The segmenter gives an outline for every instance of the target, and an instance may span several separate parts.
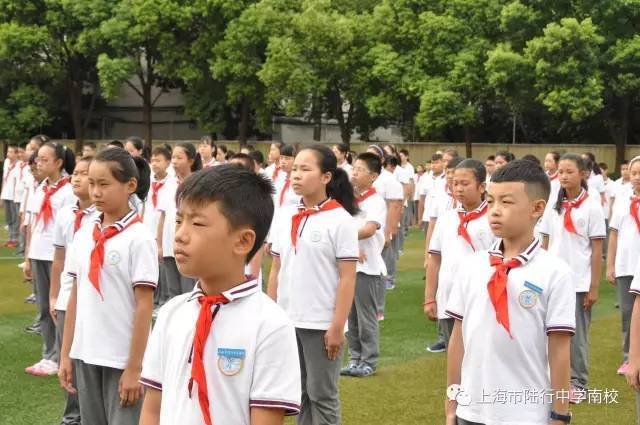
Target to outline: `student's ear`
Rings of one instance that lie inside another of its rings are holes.
[[[233,251],[234,255],[246,257],[253,248],[255,243],[256,237],[254,230],[244,227],[246,228],[241,228],[236,231],[236,236],[233,243]]]
[[[321,175],[321,183],[324,185],[328,185],[331,180],[332,180],[333,176],[331,172],[327,172],[322,174]]]
[[[538,199],[533,201],[533,215],[538,218],[542,217],[544,213],[546,206],[547,202],[543,199]]]
[[[487,193],[486,182],[481,182],[479,185],[479,189],[481,193]]]
[[[127,191],[130,195],[135,193],[137,186],[138,183],[136,178],[131,178],[127,183]]]

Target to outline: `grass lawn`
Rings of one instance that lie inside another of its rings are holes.
[[[436,332],[435,324],[426,321],[422,314],[423,287],[422,252],[422,238],[420,232],[412,231],[400,262],[397,288],[387,293],[386,319],[381,326],[381,351],[380,367],[375,376],[364,379],[345,378],[341,380],[341,395],[345,425],[372,424],[395,425],[444,423],[443,413],[446,363],[444,354],[431,354],[424,351],[426,343],[434,340]],[[23,298],[30,293],[30,287],[22,282],[18,259],[7,259],[11,254],[10,250],[0,249],[0,283],[2,290],[0,300],[0,346],[1,352],[0,385],[0,425],[50,425],[59,424],[63,398],[56,377],[43,378],[28,376],[23,369],[40,358],[40,337],[25,333],[23,329],[34,318],[34,307],[23,303]],[[635,420],[635,397],[623,378],[615,374],[621,360],[620,323],[618,310],[614,308],[616,290],[603,282],[600,300],[595,308],[591,332],[591,388],[600,390],[613,389],[618,391],[618,404],[585,404],[572,408],[574,415],[573,423],[596,425],[614,424],[631,425]]]

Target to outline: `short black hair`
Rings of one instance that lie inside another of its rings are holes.
[[[491,184],[511,182],[520,182],[524,183],[526,191],[530,199],[543,199],[548,202],[550,191],[550,182],[548,177],[542,168],[536,164],[526,160],[521,159],[512,161],[497,170],[491,177]]]
[[[291,157],[295,157],[297,153],[296,148],[292,145],[282,145],[280,149],[280,155],[283,156]]]
[[[259,150],[255,149],[257,150],[250,151],[248,155],[253,159],[255,163],[261,166],[264,164],[264,157],[263,153]]]
[[[124,146],[122,142],[118,140],[113,140],[109,142],[108,141],[107,146],[122,148],[124,148]]]
[[[472,171],[476,179],[479,184],[485,183],[486,179],[486,170],[483,163],[481,161],[474,159],[471,158],[462,160],[459,164],[454,167],[457,169],[468,169]]]
[[[504,158],[506,162],[510,162],[514,160],[515,160],[515,155],[512,153],[508,151],[504,150],[498,150],[500,151],[496,152],[495,157],[496,157],[500,156]]]
[[[627,165],[629,164],[629,160],[626,160],[626,159],[622,161],[620,165]]]
[[[255,172],[255,163],[253,159],[248,154],[240,153],[235,153],[230,159],[230,161],[236,160],[240,161],[242,166],[247,169],[251,171]]]
[[[495,157],[494,155],[490,155],[485,159],[491,161],[495,161]]]
[[[375,154],[368,152],[364,152],[357,156],[356,160],[360,160],[365,163],[368,170],[373,173],[380,174],[381,172],[382,164],[380,158]]]
[[[233,229],[243,226],[248,226],[255,232],[256,238],[252,249],[246,259],[247,264],[262,246],[270,227],[274,211],[274,206],[272,196],[274,192],[273,186],[267,178],[239,166],[230,164],[214,166],[192,174],[179,186],[176,196],[178,204],[184,202],[198,204],[207,204],[219,201],[219,209]]]
[[[114,147],[110,149],[105,149],[100,152],[94,157],[93,161],[107,163],[114,178],[121,183],[127,183],[132,179],[136,179],[136,188],[135,193],[141,201],[145,202],[150,186],[150,168],[144,158],[131,156],[127,151],[122,148]]]
[[[89,141],[83,143],[83,148],[84,146],[89,147],[95,150],[97,147],[96,143]]]
[[[529,161],[534,163],[538,165],[542,165],[541,164],[540,160],[534,155],[532,154],[525,154],[521,159]]]
[[[396,156],[390,155],[385,155],[383,164],[385,168],[388,166],[397,167],[399,164],[399,162]]]
[[[169,161],[171,161],[172,156],[172,152],[169,148],[168,150],[166,146],[159,146],[154,148],[152,152],[152,156],[163,156]]]
[[[600,168],[600,169],[604,170],[608,170],[608,165],[604,162],[599,162],[598,165]]]
[[[438,153],[436,153],[431,156],[431,161],[441,161],[443,159],[442,154]]]
[[[462,158],[458,156],[453,156],[449,161],[446,168],[447,170],[456,168],[459,164],[465,160],[465,158]]]

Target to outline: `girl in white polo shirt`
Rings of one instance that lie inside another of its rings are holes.
[[[175,196],[178,186],[192,173],[201,169],[202,165],[200,157],[192,143],[179,143],[173,149],[171,161],[176,174],[175,178],[168,178],[165,184],[164,192],[159,196],[158,203],[159,218],[157,231],[158,257],[162,262],[163,272],[167,285],[167,299],[174,298],[173,297],[190,291],[195,283],[193,279],[181,276],[176,266],[173,248],[175,233],[175,223],[176,205]]]
[[[549,198],[549,202],[552,203],[557,199],[557,195],[560,189],[560,185],[558,177],[558,166],[560,158],[560,153],[553,151],[546,153],[544,161],[544,168],[546,173],[549,178],[551,186],[551,190]]]
[[[279,165],[280,169],[279,176],[274,182],[275,189],[274,200],[276,211],[280,208],[287,205],[296,205],[299,200],[292,187],[290,176],[291,176],[291,171],[296,153],[295,147],[291,145],[285,145],[281,147],[279,161]]]
[[[640,157],[635,157],[630,164],[631,183],[633,191],[631,196],[621,196],[613,206],[613,212],[609,226],[609,247],[607,259],[607,279],[617,287],[618,301],[622,318],[623,352],[623,362],[617,371],[619,375],[624,375],[628,366],[629,342],[629,328],[634,299],[629,290],[640,254]]]
[[[352,187],[345,171],[337,166],[336,158],[328,147],[315,145],[298,152],[292,171],[292,181],[294,189],[302,198],[298,207],[287,207],[287,212],[283,210],[274,226],[273,261],[268,288],[268,292],[286,311],[296,327],[302,378],[302,405],[298,423],[304,425],[341,424],[338,385],[345,325],[353,301],[358,253],[358,228],[353,216],[358,210]]]
[[[456,283],[453,278],[455,274],[461,266],[464,256],[477,251],[488,249],[494,240],[487,218],[487,204],[485,200],[486,170],[481,161],[467,158],[456,166],[453,178],[453,190],[458,201],[458,207],[444,212],[439,217],[430,243],[427,262],[424,312],[429,320],[438,320],[440,329],[442,330],[446,347],[454,325],[454,319],[449,318],[444,311],[453,287]]]
[[[91,223],[81,227],[76,234],[69,250],[74,253],[68,264],[68,273],[74,280],[65,322],[59,378],[62,386],[71,393],[77,393],[71,379],[75,372],[82,423],[100,425],[114,424],[121,425],[138,424],[143,389],[139,382],[143,356],[150,330],[153,305],[153,291],[157,285],[158,269],[155,239],[128,201],[133,193],[144,201],[149,187],[149,167],[142,158],[135,158],[122,149],[105,149],[97,155],[89,168],[89,184],[91,196],[99,212]]]
[[[599,284],[602,259],[602,246],[606,231],[603,211],[599,199],[589,195],[587,183],[584,178],[584,173],[587,167],[583,158],[575,154],[568,153],[562,156],[559,163],[558,173],[561,187],[556,202],[547,208],[539,229],[543,237],[543,246],[548,247],[549,252],[563,259],[571,266],[576,295],[576,334],[572,337],[571,350],[571,384],[570,399],[572,403],[579,403],[586,398],[585,391],[588,384],[588,365],[589,343],[588,336],[592,307],[598,299]]]
[[[32,275],[35,290],[43,342],[43,356],[41,361],[26,369],[26,372],[35,375],[51,375],[57,373],[59,354],[55,346],[55,325],[51,316],[49,302],[51,267],[54,255],[53,234],[59,211],[66,205],[74,203],[76,199],[73,193],[69,180],[68,174],[74,171],[75,158],[71,150],[60,144],[46,143],[38,150],[37,164],[38,172],[44,180],[35,191],[33,199],[36,213],[33,221],[32,232],[27,252],[28,259],[25,263],[24,271],[27,276]]]
[[[92,157],[85,156],[79,159],[71,178],[71,184],[74,195],[79,199],[76,203],[67,205],[60,210],[54,230],[54,243],[55,249],[54,258],[51,270],[51,280],[50,303],[51,313],[56,323],[56,348],[60,352],[64,333],[65,316],[69,298],[73,285],[73,279],[68,274],[65,268],[67,261],[66,251],[81,226],[93,221],[96,211],[89,195],[88,172]],[[80,423],[80,413],[77,395],[65,392],[66,403],[63,415],[62,424],[73,424]]]

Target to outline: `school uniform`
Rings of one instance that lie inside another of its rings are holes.
[[[410,218],[413,213],[413,204],[409,198],[409,200],[405,199],[402,206],[404,206],[401,218],[398,242],[395,246],[397,253],[398,258],[400,253],[404,248],[404,242],[408,231]],[[415,173],[414,167],[409,162],[404,166],[398,165],[394,171],[394,174],[398,180],[403,186],[403,193],[405,185],[410,185]]]
[[[280,258],[280,267],[277,296],[278,304],[285,310],[295,326],[301,367],[302,391],[302,403],[298,423],[304,425],[341,424],[340,401],[337,386],[342,356],[340,351],[336,360],[329,360],[325,349],[324,335],[332,323],[339,279],[338,261],[358,261],[359,252],[357,234],[358,230],[354,218],[334,200],[330,198],[315,207],[307,209],[302,205],[283,208],[274,229],[274,240],[272,244],[272,255]]]
[[[141,221],[135,210],[130,210],[125,216],[110,226],[102,228],[102,215],[95,216],[93,221],[81,227],[76,234],[70,248],[74,255],[69,257],[68,275],[76,279],[77,298],[75,330],[70,355],[74,362],[82,422],[93,425],[117,424],[122,425],[138,424],[142,400],[130,407],[121,407],[118,384],[129,358],[136,305],[134,290],[137,286],[157,287],[158,274],[157,248],[155,239]],[[97,250],[103,251],[102,261],[96,261],[92,253]],[[107,238],[101,245],[102,238]]]
[[[535,239],[531,245],[514,259],[504,260],[502,253],[502,240],[497,240],[489,251],[476,252],[465,258],[455,277],[455,283],[446,307],[446,315],[460,321],[464,348],[460,387],[468,396],[469,403],[459,403],[455,414],[464,421],[495,425],[548,425],[552,406],[545,394],[551,387],[547,348],[548,334],[552,332],[575,332],[574,299],[571,271],[565,262],[543,249],[539,240]],[[506,290],[506,297],[491,298],[490,290],[499,289],[503,284]],[[507,267],[504,281],[497,272],[497,267]]]
[[[444,172],[438,176],[431,175],[424,183],[421,190],[421,196],[425,196],[423,215],[421,218],[422,222],[428,223],[430,221],[431,209],[432,208],[436,198],[435,197],[438,191],[443,189],[446,184],[446,175]],[[425,231],[426,233],[426,226]]]
[[[382,254],[387,272],[378,294],[378,313],[383,314],[385,304],[384,300],[386,289],[386,285],[393,285],[395,280],[396,266],[398,259],[398,252],[396,248],[399,237],[399,234],[392,237],[388,245],[384,247]],[[402,184],[396,179],[392,173],[383,168],[382,171],[373,183],[373,186],[380,195],[387,201],[404,201],[404,194]]]
[[[160,213],[158,209],[159,203],[161,198],[168,186],[167,182],[172,179],[168,174],[164,178],[160,179],[153,175],[147,197],[144,206],[144,211],[143,222],[152,235],[156,236]],[[158,287],[154,293],[154,305],[162,305],[169,298],[167,284],[164,274],[164,269],[160,266],[159,271]]]
[[[258,280],[249,280],[222,293],[223,300],[209,307],[199,301],[204,295],[198,284],[191,293],[181,295],[171,300],[161,308],[146,350],[140,382],[147,387],[162,391],[160,425],[199,425],[205,423],[204,415],[209,414],[213,424],[249,425],[251,407],[284,409],[286,415],[296,415],[300,409],[300,371],[294,327],[283,311],[261,290]],[[200,330],[205,335],[202,356],[205,380],[195,381],[190,392],[190,380],[198,352],[194,338],[201,308],[213,309],[213,320],[210,330]],[[200,405],[199,388],[200,383],[206,388],[209,402],[205,413]]]
[[[32,233],[28,256],[31,262],[32,277],[36,288],[36,300],[40,317],[40,324],[43,341],[43,359],[58,362],[59,354],[55,346],[55,326],[51,317],[49,303],[50,277],[51,267],[54,255],[54,231],[59,212],[64,207],[75,203],[77,199],[74,194],[68,177],[63,177],[52,185],[47,179],[35,189],[33,197]]]
[[[438,219],[438,217],[447,211],[458,207],[458,203],[451,188],[446,183],[446,177],[443,181],[437,182],[431,194],[428,207],[425,207],[425,210],[424,214],[428,216],[429,221]]]
[[[25,182],[25,176],[31,172],[26,162],[19,162],[19,164],[14,171],[15,186],[14,187],[14,209],[16,216],[16,223],[18,239],[18,246],[16,251],[16,255],[24,256],[24,246],[25,242],[24,235],[20,230],[20,214],[22,210],[22,204],[26,187]]]
[[[277,209],[281,208],[285,206],[295,206],[299,202],[300,196],[295,194],[293,188],[292,183],[288,176],[282,171],[277,179],[274,184],[275,189],[274,194],[274,205]]]
[[[454,275],[458,269],[464,265],[464,257],[474,252],[488,249],[495,239],[488,222],[488,206],[486,201],[482,201],[480,205],[473,211],[467,211],[461,206],[443,213],[437,221],[429,245],[429,255],[439,255],[441,260],[438,276],[436,296],[437,314],[440,329],[442,330],[446,347],[453,329],[454,320],[444,313],[453,287],[455,286]]]
[[[338,165],[338,167],[342,169],[346,172],[349,177],[351,177],[353,166],[346,161],[342,162],[344,163]]]
[[[635,270],[633,279],[630,286],[629,292],[633,297],[635,303],[635,297],[640,296],[640,262],[638,262]],[[640,392],[635,392],[636,400],[636,409],[637,423],[640,423]]]
[[[71,244],[76,233],[82,225],[93,222],[94,218],[98,214],[96,209],[93,205],[86,209],[80,210],[77,204],[72,204],[64,206],[59,212],[54,231],[54,247],[57,248],[65,249],[65,260],[63,270],[60,276],[60,286],[57,301],[54,307],[56,311],[56,347],[59,352],[61,349],[64,333],[64,326],[67,307],[73,285],[73,280],[68,273],[68,269],[69,257],[73,254],[67,250]],[[63,413],[62,425],[77,425],[81,424],[79,403],[77,394],[71,394],[65,391],[65,407]],[[74,374],[72,385],[76,386],[76,379]]]
[[[384,247],[384,227],[386,223],[387,209],[384,199],[376,192],[375,188],[371,188],[357,197],[360,211],[356,217],[356,225],[359,230],[369,223],[374,223],[377,229],[374,235],[358,241],[359,250],[367,257],[356,265],[356,285],[354,299],[348,320],[348,331],[347,336],[349,348],[349,359],[352,364],[359,364],[363,363],[375,370],[379,356],[379,329],[378,320],[379,290],[384,289],[382,277],[387,271],[381,254]]]
[[[14,204],[15,181],[14,174],[14,170],[19,167],[19,161],[15,161],[12,163],[7,159],[5,159],[3,167],[3,173],[2,188],[0,192],[0,198],[3,202],[5,211],[5,219],[9,232],[9,242],[17,242],[18,236],[18,222],[17,211]]]
[[[544,215],[540,230],[542,234],[549,237],[549,252],[567,262],[572,269],[572,279],[576,295],[575,311],[576,317],[576,332],[572,339],[571,350],[572,385],[581,389],[587,388],[588,380],[588,357],[589,343],[588,334],[591,318],[591,309],[585,311],[583,307],[583,301],[589,291],[591,283],[591,241],[599,239],[604,240],[606,231],[603,212],[598,195],[590,195],[583,189],[578,197],[571,202],[573,206],[570,213],[570,225],[564,220],[567,213],[567,207],[563,207],[562,212],[558,213],[552,206],[548,207]],[[574,226],[572,230],[568,230],[567,226]]]
[[[163,188],[163,192],[159,193],[157,210],[164,213],[164,221],[162,241],[162,250],[163,256],[162,267],[167,290],[166,296],[168,300],[180,294],[191,292],[195,284],[195,279],[187,277],[181,275],[177,267],[174,256],[175,224],[177,209],[175,197],[179,184],[176,178],[167,179]]]
[[[609,226],[611,230],[617,232],[617,246],[614,266],[616,287],[620,312],[622,317],[623,361],[628,361],[631,315],[635,297],[629,292],[640,254],[640,217],[638,217],[638,201],[634,201],[635,198],[627,197],[620,197],[614,204],[612,217]],[[632,207],[633,203],[637,206]]]

